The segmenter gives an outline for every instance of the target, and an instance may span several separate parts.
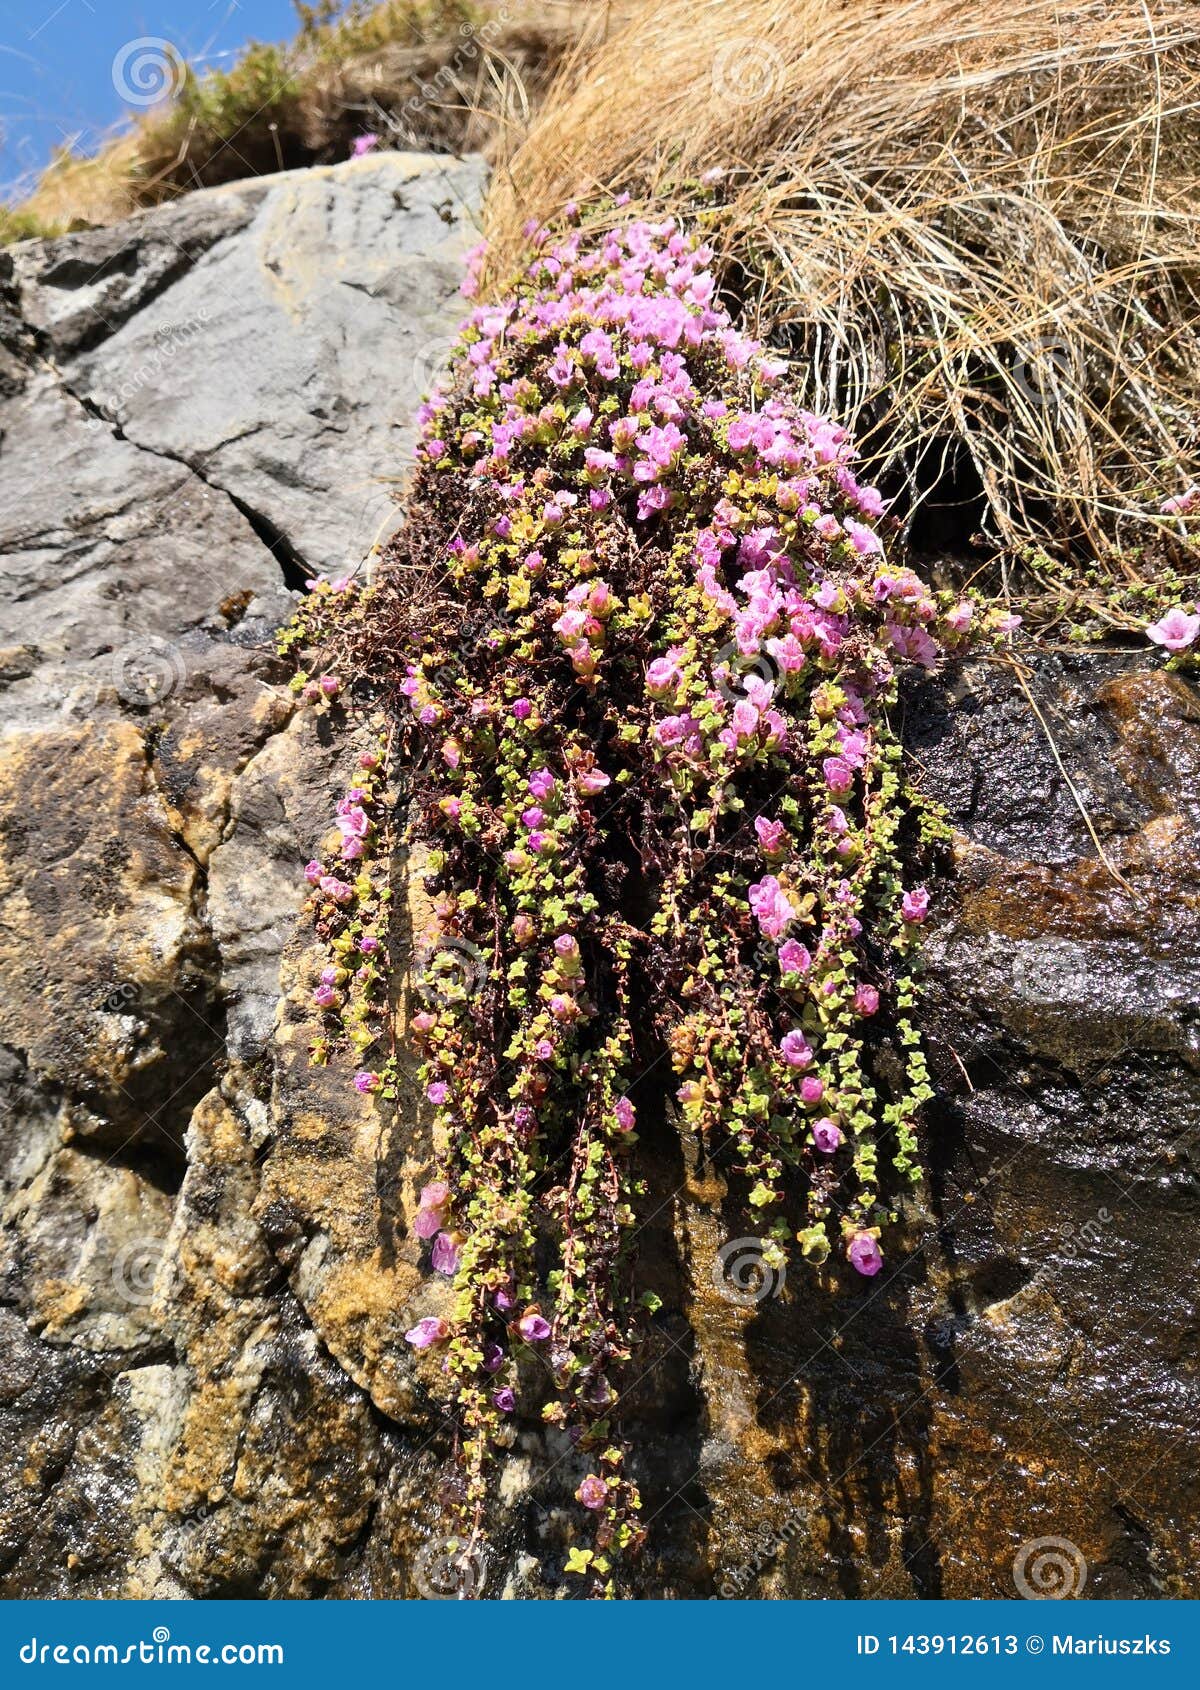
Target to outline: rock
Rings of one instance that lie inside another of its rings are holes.
[[[199,227],[187,232],[173,206],[169,228],[156,224],[157,212],[132,220],[119,256],[127,263],[140,227],[155,226],[148,257],[154,275],[144,288],[102,293],[106,335],[91,351],[79,349],[97,336],[79,326],[78,311],[99,315],[82,254],[69,266],[61,253],[17,265],[18,295],[42,300],[43,333],[70,389],[142,449],[184,463],[246,511],[300,586],[305,573],[351,569],[395,511],[389,484],[412,454],[415,406],[445,360],[462,307],[458,289],[483,180],[479,162],[386,152],[334,167],[289,173],[199,195]],[[173,248],[196,257],[171,269],[162,253]],[[106,252],[104,274],[118,261]]]
[[[0,1573],[11,1591],[85,1595],[316,1594],[337,1575],[372,1502],[379,1437],[356,1356],[332,1360],[255,1220],[261,1153],[274,1134],[261,1066],[275,1016],[281,959],[305,891],[301,870],[347,781],[343,755],[295,711],[273,644],[302,580],[328,563],[355,563],[369,548],[412,433],[412,413],[463,311],[456,291],[483,177],[478,163],[395,155],[196,194],[116,228],[16,247],[0,255],[0,550],[4,555],[0,685],[4,691],[3,953],[11,1000],[0,1064],[0,1266],[7,1305],[0,1331],[0,1410],[4,1423]]]
[[[401,1598],[429,1594],[443,1552],[451,1438],[440,1368],[403,1344],[404,1327],[448,1298],[411,1230],[415,1193],[431,1167],[427,1113],[410,1075],[390,1108],[307,1061],[315,952],[303,918],[303,861],[322,849],[357,746],[293,702],[271,638],[305,575],[358,562],[390,511],[385,485],[412,443],[414,401],[447,345],[482,172],[476,163],[387,155],[198,194],[110,229],[15,248],[0,257],[0,452],[6,817],[0,843],[8,1013],[0,1064],[0,1595]],[[875,1282],[791,1266],[757,1303],[730,1299],[717,1252],[754,1245],[744,1206],[663,1108],[641,1105],[647,1194],[636,1259],[641,1283],[661,1298],[623,1404],[652,1531],[634,1593],[690,1598],[1017,1595],[1035,1538],[1065,1539],[1068,1574],[1102,1597],[1194,1595],[1197,1517],[1196,1342],[1185,1244],[1195,1226],[1200,994],[1200,703],[1189,684],[1129,655],[1029,655],[1029,684],[1057,751],[1010,668],[978,662],[908,700],[909,751],[955,826],[954,855],[928,930],[925,1020],[938,1095],[925,1126],[926,1187],[908,1199]],[[560,1596],[584,1458],[536,1417],[542,1383],[533,1364],[498,1472],[488,1551],[472,1575],[482,1595]],[[414,864],[396,855],[393,944],[410,956],[428,922]]]

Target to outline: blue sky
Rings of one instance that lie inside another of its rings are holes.
[[[150,91],[154,81],[139,82],[139,54],[145,75],[152,77],[154,48],[129,50],[131,43],[145,39],[168,42],[193,62],[227,65],[250,39],[285,40],[294,34],[298,23],[291,0],[0,0],[0,198],[16,198],[62,143],[73,140],[78,151],[91,151],[140,109],[120,92],[124,62],[125,86],[137,97]]]

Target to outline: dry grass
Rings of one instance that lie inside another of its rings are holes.
[[[710,219],[728,287],[751,323],[790,353],[808,401],[854,425],[886,482],[910,500],[910,536],[932,549],[969,545],[973,530],[1010,558],[1030,542],[1111,560],[1132,578],[1141,548],[1164,546],[1158,501],[1200,476],[1200,3],[1116,0],[989,0],[664,0],[646,6],[595,55],[583,78],[570,66],[491,196],[490,221],[497,271],[516,258],[525,217],[553,217],[565,200],[631,191],[636,205]],[[714,190],[698,180],[716,166],[727,173]]]
[[[395,147],[455,151],[511,152],[564,59],[596,40],[605,19],[585,0],[384,0],[376,5],[355,4],[335,23],[313,23],[286,46],[253,44],[231,70],[199,75],[187,67],[169,105],[157,108],[90,158],[65,153],[52,164],[25,203],[6,214],[9,238],[112,222],[192,188],[344,158],[355,136],[373,130]]]

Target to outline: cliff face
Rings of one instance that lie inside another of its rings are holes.
[[[293,713],[271,638],[306,576],[352,565],[392,517],[381,475],[405,461],[416,399],[443,358],[461,309],[456,290],[483,181],[475,163],[391,155],[200,194],[116,228],[13,249],[0,259],[0,545],[3,555],[3,966],[8,989],[0,1062],[0,1595],[409,1596],[435,1591],[447,1426],[437,1371],[403,1344],[404,1327],[437,1306],[407,1223],[427,1153],[424,1118],[411,1096],[389,1115],[304,1059],[312,957],[297,919],[304,862],[324,834],[355,750]],[[645,1140],[655,1201],[638,1246],[641,1276],[664,1299],[629,1402],[651,1532],[639,1595],[1011,1596],[1033,1540],[1052,1536],[1091,1595],[1197,1594],[1197,1344],[1191,1274],[1200,1065],[1200,713],[1194,693],[1131,656],[1039,657],[1026,683],[1054,736],[1057,758],[1012,668],[981,663],[911,699],[909,743],[957,825],[956,864],[930,937],[927,1023],[940,1096],[927,1125],[929,1181],[879,1280],[850,1288],[792,1274],[761,1302],[737,1301],[712,1270],[718,1248],[750,1230],[744,1212],[666,1119]],[[559,1595],[578,1463],[536,1423],[520,1424],[504,1464],[483,1594]],[[423,922],[408,889],[397,939]],[[1073,800],[1064,769],[1082,798],[1109,866]]]

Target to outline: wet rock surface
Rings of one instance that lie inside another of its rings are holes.
[[[303,861],[319,848],[356,748],[293,709],[270,642],[298,576],[361,556],[388,507],[374,476],[402,461],[416,395],[460,313],[453,292],[481,179],[474,164],[386,158],[203,194],[109,230],[16,249],[0,260],[0,436],[5,816],[0,842],[8,1012],[0,1063],[0,1595],[415,1597],[435,1578],[451,1427],[438,1365],[403,1345],[404,1327],[444,1302],[410,1229],[415,1192],[431,1166],[426,1119],[412,1087],[387,1111],[306,1061],[314,954],[298,914]],[[631,1374],[627,1409],[651,1534],[635,1593],[703,1597],[1007,1596],[1033,1575],[1032,1541],[1056,1538],[1063,1577],[1102,1597],[1197,1595],[1197,1335],[1192,1286],[1200,1069],[1200,699],[1140,654],[1030,655],[1025,687],[1012,664],[981,662],[912,696],[905,723],[913,764],[955,825],[954,863],[935,899],[925,1017],[938,1095],[925,1129],[926,1186],[912,1197],[878,1280],[818,1279],[797,1265],[758,1302],[734,1300],[713,1261],[750,1230],[742,1203],[667,1119],[644,1114],[650,1195],[637,1243],[640,1280],[663,1299]],[[512,1425],[481,1587],[486,1595],[560,1596],[582,1459],[532,1416]],[[397,863],[396,946],[411,947],[427,919],[408,864]]]

